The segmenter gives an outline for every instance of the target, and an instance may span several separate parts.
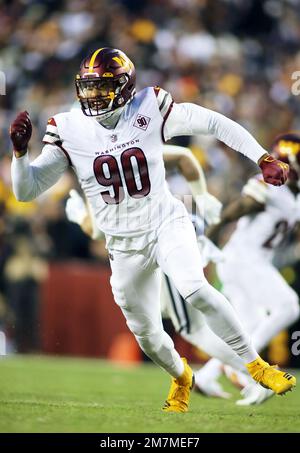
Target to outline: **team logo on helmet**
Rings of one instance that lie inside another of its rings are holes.
[[[113,56],[113,60],[117,62],[125,71],[131,71],[133,68],[133,64],[125,54],[121,55],[120,53],[120,56],[114,57]]]

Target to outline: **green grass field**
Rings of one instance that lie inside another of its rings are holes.
[[[300,432],[300,387],[286,396],[273,398],[261,406],[237,407],[234,403],[239,394],[229,383],[226,388],[234,394],[232,400],[227,401],[202,397],[192,393],[190,412],[186,414],[165,414],[160,409],[169,389],[169,377],[158,368],[150,364],[131,367],[117,366],[105,361],[61,358],[15,356],[0,360],[0,432],[94,432],[98,433],[131,432],[158,433],[175,432],[179,433],[228,432]]]

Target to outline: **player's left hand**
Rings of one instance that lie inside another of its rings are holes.
[[[262,171],[263,177],[265,182],[271,184],[275,186],[279,186],[283,184],[287,181],[289,170],[289,165],[281,161],[276,159],[270,155],[267,155],[259,161],[259,165]]]

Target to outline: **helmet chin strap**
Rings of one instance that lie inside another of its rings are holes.
[[[103,126],[108,129],[113,129],[116,125],[123,111],[125,106],[122,106],[115,110],[104,113],[101,115],[96,117],[97,122],[101,124]]]

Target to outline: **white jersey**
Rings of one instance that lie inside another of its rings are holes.
[[[281,244],[289,230],[293,227],[297,219],[297,199],[287,185],[280,187],[271,186],[263,182],[263,178],[259,175],[250,179],[243,189],[243,194],[250,196],[260,203],[264,204],[265,209],[261,212],[244,216],[238,221],[236,228],[224,249],[226,256],[233,256],[236,258],[241,258],[247,261],[250,256],[256,256],[264,257],[271,260],[277,247]]]
[[[163,149],[162,126],[170,111],[172,103],[171,95],[162,90],[147,88],[137,94],[131,103],[126,106],[115,129],[111,130],[106,129],[93,118],[87,117],[78,109],[56,115],[49,121],[44,142],[57,144],[57,140],[62,141],[62,147],[76,173],[82,188],[88,200],[97,228],[105,232],[110,248],[139,249],[153,238],[160,224],[167,218],[176,218],[187,215],[182,203],[172,196],[166,184],[163,157]]]

